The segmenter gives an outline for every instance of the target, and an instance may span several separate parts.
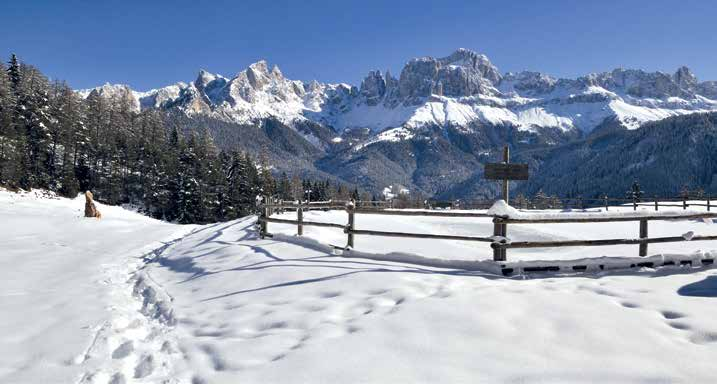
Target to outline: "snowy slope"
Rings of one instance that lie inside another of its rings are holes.
[[[162,241],[180,235],[186,228],[157,221],[117,207],[97,205],[105,217],[100,221],[82,218],[84,198],[72,200],[39,198],[34,194],[19,195],[0,191],[0,309],[0,383],[77,383],[83,377],[89,382],[109,383],[110,377],[100,375],[91,380],[89,374],[105,364],[126,365],[132,378],[138,357],[152,355],[152,350],[161,348],[161,335],[149,336],[155,327],[136,311],[142,304],[132,297],[132,284],[127,280],[140,263],[144,253],[160,246]],[[110,357],[121,341],[137,339],[126,359],[113,362]],[[158,358],[154,366],[159,367],[163,362]]]
[[[118,208],[102,206],[103,220],[81,219],[82,200],[49,200],[0,192],[0,240],[4,250],[0,272],[0,383],[239,383],[525,382],[592,383],[676,382],[707,383],[714,379],[714,360],[717,356],[717,305],[717,276],[714,269],[670,267],[580,275],[535,275],[524,278],[504,278],[488,273],[381,260],[389,251],[422,253],[436,259],[469,261],[489,257],[481,245],[453,246],[447,241],[428,246],[412,240],[356,238],[358,250],[374,253],[370,258],[336,256],[325,243],[342,241],[344,234],[307,228],[306,238],[295,238],[290,226],[269,224],[276,239],[258,239],[253,217],[197,227],[161,223]],[[407,219],[380,216],[358,218],[358,226],[413,231],[431,230],[437,233],[482,233],[487,224],[472,221]],[[635,229],[573,224],[571,228],[550,225],[540,232],[527,226],[513,233],[523,237],[585,237]],[[714,224],[689,222],[650,226],[652,233],[713,230]],[[306,219],[345,222],[345,212],[307,212]],[[682,254],[717,248],[713,243],[683,243]],[[566,258],[571,256],[548,251],[519,255],[524,260],[549,257]],[[606,253],[615,256],[634,255],[635,246]],[[582,255],[600,255],[599,249]]]

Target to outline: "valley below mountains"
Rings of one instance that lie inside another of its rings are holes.
[[[307,177],[337,179],[376,194],[391,185],[401,185],[415,194],[442,199],[493,198],[498,193],[498,184],[483,177],[483,164],[498,161],[503,145],[510,145],[514,162],[528,162],[532,179],[516,184],[517,192],[532,195],[540,191],[561,196],[621,196],[636,179],[648,194],[675,194],[683,188],[717,192],[717,112],[717,81],[700,81],[684,66],[672,74],[622,68],[565,80],[537,72],[501,73],[486,56],[461,48],[444,58],[422,57],[409,60],[397,76],[377,70],[369,72],[359,86],[288,80],[277,67],[260,60],[230,78],[202,70],[194,80],[140,93],[124,85],[109,84],[77,92],[84,97],[103,97],[122,100],[137,112],[153,109],[162,110],[168,121],[186,131],[208,128],[219,148],[244,150],[255,155],[264,153],[275,171]]]

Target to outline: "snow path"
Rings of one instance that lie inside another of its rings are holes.
[[[71,200],[39,198],[33,193],[20,195],[0,191],[0,309],[0,383],[123,383],[129,370],[132,377],[143,356],[150,356],[155,348],[150,333],[162,330],[136,310],[143,304],[133,296],[133,272],[142,265],[141,255],[162,244],[156,240],[179,236],[191,228],[159,222],[121,208],[98,205],[104,216],[102,220],[82,218],[84,198]],[[150,379],[164,374],[160,368],[153,376],[140,369]]]

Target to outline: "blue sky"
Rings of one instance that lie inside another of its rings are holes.
[[[673,72],[679,65],[688,65],[702,80],[717,80],[717,34],[714,29],[717,2],[685,0],[677,1],[375,1],[170,1],[57,1],[28,0],[5,2],[0,13],[0,53],[4,58],[14,51],[24,60],[37,66],[50,77],[64,79],[77,89],[106,83],[125,83],[142,90],[193,79],[200,68],[230,77],[260,58],[279,65],[286,76],[294,79],[357,83],[371,69],[390,70],[397,74],[408,59],[418,56],[445,56],[460,46],[486,54],[501,71],[537,70],[561,77],[570,77],[622,67]]]

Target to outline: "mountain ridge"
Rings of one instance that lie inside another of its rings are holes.
[[[495,185],[482,178],[482,164],[496,159],[502,146],[507,143],[519,153],[539,153],[552,150],[603,131],[632,131],[648,123],[678,116],[717,111],[717,81],[699,81],[687,67],[681,67],[673,74],[620,68],[570,79],[557,78],[538,72],[501,73],[486,56],[466,49],[460,49],[447,56],[439,58],[427,56],[409,60],[397,78],[389,72],[370,71],[359,86],[298,81],[285,78],[280,69],[260,60],[230,78],[200,70],[195,80],[145,92],[136,92],[126,86],[108,84],[94,89],[79,91],[83,97],[97,96],[127,98],[135,110],[159,109],[185,116],[182,124],[193,127],[210,126],[220,146],[237,146],[254,153],[278,145],[271,158],[277,170],[315,175],[331,175],[378,193],[388,185],[399,184],[426,195],[450,197],[495,195]],[[523,159],[537,170],[543,163],[543,154]]]
[[[527,71],[501,73],[486,56],[466,49],[460,49],[440,59],[428,56],[411,59],[404,66],[398,78],[378,70],[370,71],[358,87],[344,83],[304,82],[285,78],[277,65],[270,67],[264,59],[252,64],[231,78],[201,70],[194,81],[187,83],[179,82],[165,87],[139,93],[124,85],[107,85],[78,92],[85,97],[94,91],[103,94],[126,93],[137,110],[152,108],[177,108],[188,114],[206,113],[225,120],[243,124],[272,116],[288,124],[294,121],[307,119],[332,128],[340,136],[345,130],[369,128],[375,135],[391,128],[418,127],[428,123],[462,125],[478,120],[493,124],[512,124],[529,131],[547,127],[589,132],[609,117],[618,117],[626,128],[633,129],[648,121],[653,121],[676,115],[717,110],[717,81],[698,81],[687,67],[680,67],[674,74],[619,68],[606,72],[593,73],[573,79],[557,78],[543,73]]]

